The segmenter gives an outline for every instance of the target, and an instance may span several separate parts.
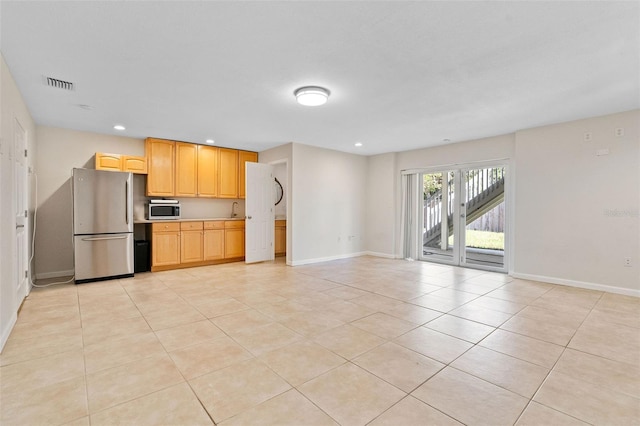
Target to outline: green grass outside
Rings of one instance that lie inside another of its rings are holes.
[[[485,249],[504,250],[504,233],[500,233],[475,230],[466,230],[466,246],[468,247]],[[449,244],[453,246],[453,236],[449,236]]]

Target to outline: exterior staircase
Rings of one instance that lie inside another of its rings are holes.
[[[465,182],[466,190],[466,225],[471,223],[500,204],[504,199],[504,168],[488,168],[469,171]],[[424,224],[423,247],[436,247],[441,237],[442,231],[442,219],[441,215],[443,195],[441,189],[425,199],[424,204]],[[453,212],[454,201],[453,182],[450,180],[448,196],[448,212]],[[448,215],[448,236],[453,233],[453,213]]]

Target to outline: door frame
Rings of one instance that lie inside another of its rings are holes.
[[[280,182],[284,185],[284,189],[286,204],[286,249],[285,262],[288,266],[292,266],[293,250],[293,230],[292,202],[291,179],[290,181],[291,173],[288,158],[284,158],[279,160],[275,160],[268,163],[273,166],[284,164],[286,172],[286,178],[285,182]]]
[[[453,213],[454,223],[454,236],[453,255],[451,261],[440,259],[425,259],[422,250],[423,245],[421,229],[424,225],[424,208],[420,207],[415,233],[420,236],[419,241],[418,260],[487,271],[503,273],[513,273],[513,263],[512,249],[514,240],[513,229],[513,206],[515,201],[512,192],[515,181],[514,167],[510,158],[503,159],[487,160],[475,162],[451,164],[411,170],[406,172],[415,173],[420,175],[434,173],[455,171],[454,184],[458,186],[458,191],[463,191],[462,176],[465,171],[493,167],[504,167],[506,175],[504,193],[505,198],[504,255],[502,268],[467,263],[464,257],[466,244],[465,239],[466,219],[461,217],[461,206],[459,201],[454,203]],[[421,188],[419,192],[421,198],[423,192]],[[466,200],[466,192],[461,196]]]
[[[12,209],[14,217],[14,224],[17,230],[18,222],[18,197],[22,196],[23,204],[20,214],[24,210],[24,217],[20,216],[23,227],[22,235],[22,253],[18,253],[17,237],[18,233],[14,229],[13,240],[15,245],[14,250],[14,265],[13,284],[16,290],[16,306],[19,307],[23,300],[30,292],[29,265],[29,234],[30,230],[28,213],[29,209],[29,188],[28,171],[29,167],[28,158],[28,137],[27,132],[18,119],[14,115],[13,124],[13,157],[12,161],[13,187],[13,197]],[[22,173],[18,174],[18,170],[17,163],[20,158],[24,161]],[[25,269],[23,272],[18,264],[18,260],[21,255],[23,260],[22,265]],[[22,186],[22,194],[18,194],[18,189]],[[19,180],[22,180],[22,185],[19,185]],[[21,142],[17,139],[21,137]]]

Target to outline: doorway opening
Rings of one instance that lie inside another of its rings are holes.
[[[419,179],[422,184],[422,206],[420,214],[421,249],[418,256],[422,260],[505,272],[505,248],[506,214],[505,191],[506,167],[502,165],[480,168],[465,168],[431,171],[420,174]]]

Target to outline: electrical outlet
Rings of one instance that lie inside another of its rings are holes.
[[[616,128],[615,131],[615,136],[618,137],[623,137],[625,133],[624,128]]]
[[[592,139],[592,133],[590,132],[585,132],[584,135],[584,141],[587,142],[591,141]]]
[[[629,259],[628,257],[624,259],[624,266],[626,267],[630,267],[632,266],[632,262],[630,257]]]

